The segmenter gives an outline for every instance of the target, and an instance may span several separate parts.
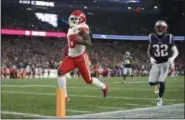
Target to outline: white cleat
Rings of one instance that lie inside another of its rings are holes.
[[[162,98],[158,98],[157,101],[157,106],[162,106]]]
[[[126,81],[123,81],[123,84],[126,84]]]

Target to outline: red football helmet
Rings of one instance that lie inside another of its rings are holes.
[[[73,11],[68,20],[69,26],[72,27],[73,27],[79,24],[87,22],[86,21],[86,16],[83,12],[79,10],[74,10],[76,11]]]
[[[156,22],[155,26],[155,30],[158,35],[161,35],[167,32],[168,25],[167,24],[165,21],[160,20]]]

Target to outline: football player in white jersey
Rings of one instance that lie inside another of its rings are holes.
[[[68,44],[68,51],[66,55],[67,55],[62,62],[58,68],[58,84],[60,88],[64,88],[65,90],[66,91],[66,81],[65,74],[76,68],[78,68],[81,75],[87,84],[92,84],[98,87],[100,87],[103,92],[103,96],[106,97],[108,93],[108,86],[96,78],[95,77],[91,77],[90,67],[90,63],[88,55],[86,52],[86,46],[92,46],[91,41],[91,39],[89,33],[89,28],[87,24],[86,23],[86,16],[83,12],[79,10],[74,10],[76,11],[73,11],[69,18],[68,22],[70,27],[68,30],[67,36]],[[69,99],[67,96],[67,91],[66,93],[65,91],[66,101],[70,100]]]
[[[26,71],[28,79],[31,79],[31,66],[28,64],[26,67]]]

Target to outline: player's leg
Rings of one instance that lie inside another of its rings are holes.
[[[132,75],[133,76],[132,79],[133,80],[135,81],[137,76],[137,71],[135,70],[133,70]]]
[[[29,79],[29,72],[25,73],[27,74],[27,79]]]
[[[35,78],[36,72],[34,70],[33,74],[33,78]]]
[[[128,68],[128,73],[129,75],[132,79],[133,81],[134,79],[132,68]]]
[[[104,96],[105,97],[107,96],[108,92],[108,86],[103,83],[98,79],[94,77],[91,77],[90,66],[90,62],[87,54],[83,54],[81,58],[75,60],[77,64],[77,66],[79,70],[81,75],[87,84],[92,84],[96,86],[101,88],[103,90]]]
[[[162,105],[162,98],[165,91],[165,79],[167,78],[169,70],[169,63],[163,63],[165,64],[161,64],[160,73],[159,80],[159,84],[160,88],[159,89],[159,93],[157,103],[157,105]]]
[[[123,71],[123,81],[124,79],[123,83],[126,83],[126,78],[128,74],[128,68],[124,68]]]
[[[47,78],[50,78],[50,72],[48,72]]]
[[[68,101],[69,100],[67,96],[66,81],[66,79],[65,74],[69,72],[75,68],[76,66],[72,58],[71,58],[67,56],[66,58],[65,56],[65,58],[62,62],[58,68],[58,76],[57,81],[58,79],[58,84],[59,88],[64,88],[65,89],[65,93],[66,101]]]
[[[158,93],[158,89],[157,89],[159,77],[160,75],[160,66],[157,64],[153,64],[151,70],[150,68],[149,76],[149,80],[148,81],[150,86],[156,87],[155,88],[155,93]]]

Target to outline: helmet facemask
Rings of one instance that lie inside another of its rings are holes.
[[[79,24],[87,22],[86,21],[86,16],[83,12],[79,10],[74,10],[76,11],[73,11],[68,20],[69,26],[72,27],[73,27]]]
[[[80,20],[80,18],[76,16],[72,15],[69,17],[69,18],[68,22],[70,27],[73,27],[79,24]]]
[[[126,57],[130,57],[130,53],[128,52],[126,52],[125,55]]]
[[[158,35],[162,35],[167,32],[167,26],[166,22],[162,21],[157,21],[157,23],[155,25],[155,30]]]

